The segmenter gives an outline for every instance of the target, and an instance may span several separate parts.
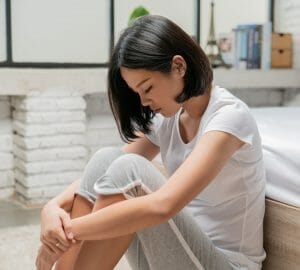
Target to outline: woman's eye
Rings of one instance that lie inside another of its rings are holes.
[[[152,86],[151,86],[144,91],[145,94],[149,93],[152,88]]]

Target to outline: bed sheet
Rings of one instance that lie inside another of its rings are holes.
[[[265,107],[263,108],[251,108],[251,112],[256,120],[262,141],[267,182],[266,187],[266,196],[275,200],[280,201],[300,208],[300,107]]]

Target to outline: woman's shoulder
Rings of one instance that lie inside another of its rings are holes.
[[[244,102],[224,88],[215,87],[212,93],[211,99],[204,118],[202,124],[202,134],[208,131],[214,130],[218,130],[230,133],[235,136],[249,144],[253,144],[254,138],[258,136],[258,130],[257,125],[254,118],[251,113],[249,107]]]
[[[211,95],[211,99],[205,115],[206,120],[208,121],[216,117],[220,118],[224,117],[225,119],[230,118],[232,120],[237,118],[245,121],[250,120],[248,121],[253,121],[254,119],[247,104],[227,90],[227,89],[216,86],[213,90]]]
[[[210,108],[213,112],[214,111],[221,109],[229,109],[234,110],[237,108],[239,108],[249,112],[249,108],[247,104],[244,102],[238,97],[225,88],[220,87],[216,85],[211,93]]]

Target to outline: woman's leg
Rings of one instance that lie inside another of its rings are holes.
[[[82,216],[90,213],[94,207],[95,199],[97,195],[94,191],[93,187],[96,180],[102,176],[113,161],[125,153],[121,149],[113,147],[107,147],[101,149],[95,153],[88,163],[85,169],[80,185],[79,190],[75,193],[79,194],[75,196],[73,206],[71,212],[71,218]],[[73,269],[74,265],[80,249],[82,243],[78,243],[71,248],[65,253],[61,256],[59,260],[57,261],[55,269],[58,270],[62,269],[64,270]],[[121,199],[114,196],[105,196],[107,197],[102,197],[97,207],[104,207]]]
[[[151,270],[158,270],[162,269],[167,270],[180,270],[184,269],[195,270],[200,270],[204,269],[213,270],[230,270],[234,269],[228,259],[214,246],[212,242],[202,230],[200,226],[196,222],[194,218],[187,209],[183,209],[171,219],[168,222],[137,232],[137,236],[142,246],[146,258]],[[127,259],[130,263],[129,259],[126,254]],[[129,251],[132,247],[130,245]]]
[[[63,255],[58,261],[55,268],[56,270],[81,269],[90,269],[88,270],[96,269],[98,270],[113,269],[129,246],[133,237],[133,233],[129,235],[112,239],[108,239],[100,241],[86,241],[76,244],[65,253]],[[90,213],[92,210],[92,205],[85,199],[80,196],[76,196],[74,203],[74,209],[72,212],[72,218],[78,217]],[[93,211],[103,208],[109,205],[125,199],[122,194],[117,194],[115,195],[99,196],[93,208]]]
[[[150,270],[150,267],[147,259],[145,255],[144,250],[142,246],[141,242],[138,237],[135,233],[132,241],[128,249],[125,254],[125,256],[128,262],[131,267],[131,270]]]
[[[174,270],[180,270],[184,269],[195,270],[203,269],[216,270],[231,270],[233,269],[225,255],[216,248],[211,241],[205,234],[187,208],[185,208],[167,222],[150,228],[139,231],[136,234],[141,244],[139,246],[140,250],[135,250],[137,241],[133,241],[129,247],[128,251],[131,256],[126,256],[133,269]],[[134,154],[127,154],[116,159],[108,168],[104,176],[99,179],[95,185],[95,190],[98,194],[107,195],[123,193],[126,198],[132,198],[145,195],[158,189],[165,183],[166,179],[149,161],[142,157]],[[145,255],[142,259],[146,266],[135,264],[141,262],[136,259],[132,260],[132,254]]]
[[[134,234],[129,234],[119,237],[115,238],[96,241],[85,241],[83,242],[78,256],[75,265],[74,270],[79,270],[83,269],[88,270],[112,270],[116,265],[119,261],[127,249],[131,242]],[[98,210],[116,202],[120,201],[125,200],[124,194],[116,194],[114,195],[100,195],[96,201],[93,210],[94,211]]]
[[[135,264],[133,269],[146,270],[150,269],[147,262],[135,233],[111,239],[107,239],[99,241],[85,241],[75,246],[64,256],[58,261],[56,270],[65,269],[63,270],[72,269],[82,269],[91,270],[95,269],[108,270],[112,270],[116,265],[127,250],[133,239],[134,239],[132,244],[136,249],[131,253],[133,261],[135,259]],[[103,156],[98,153],[96,158],[95,156],[87,168],[86,173],[78,193],[83,195],[91,201],[95,197],[95,193],[91,188],[91,183],[96,181],[86,180],[93,178],[100,178],[95,175],[95,165],[100,162]],[[97,199],[93,207],[93,211],[100,209],[127,198],[120,192],[115,192],[108,195],[96,195]],[[83,206],[88,203],[85,199],[80,196],[77,196],[74,203],[74,207],[72,213],[72,217],[74,217],[82,215],[82,206],[88,211],[84,214],[89,214],[91,209]],[[124,179],[127,179],[126,174],[124,174]],[[145,193],[141,193],[138,195],[145,195]],[[103,177],[108,174],[104,174]],[[78,207],[81,210],[77,210]],[[118,169],[122,171],[121,168]]]
[[[76,244],[72,246],[69,250],[62,255],[56,263],[55,268],[57,270],[69,270],[73,269],[74,265],[76,259],[80,249],[81,243],[76,243]],[[82,197],[77,195],[74,200],[74,201],[71,213],[71,218],[74,218],[82,216],[88,214],[92,211],[93,205],[88,201]]]

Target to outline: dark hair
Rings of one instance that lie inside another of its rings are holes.
[[[123,140],[128,142],[137,137],[136,132],[141,131],[144,133],[149,133],[152,119],[154,114],[149,107],[142,106],[139,95],[131,90],[121,75],[120,68],[124,67],[132,69],[144,69],[166,73],[170,73],[173,56],[180,55],[185,59],[187,66],[186,72],[184,78],[184,88],[182,92],[176,99],[177,103],[182,103],[192,97],[202,95],[206,90],[210,88],[213,78],[213,73],[208,58],[198,44],[185,32],[177,25],[166,18],[159,16],[150,15],[138,18],[131,26],[124,30],[117,43],[112,54],[109,66],[108,77],[108,92],[109,102],[120,133]]]

